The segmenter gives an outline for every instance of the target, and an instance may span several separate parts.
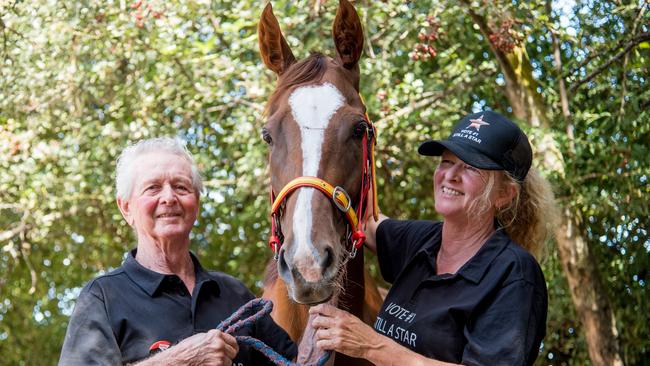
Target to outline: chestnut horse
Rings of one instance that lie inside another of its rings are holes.
[[[363,169],[368,150],[363,147],[374,134],[359,94],[359,61],[363,47],[363,34],[360,20],[353,6],[346,0],[341,0],[333,26],[333,37],[337,54],[334,58],[315,53],[300,61],[296,60],[281,31],[269,3],[263,11],[258,28],[260,52],[265,65],[278,75],[277,84],[266,108],[266,123],[262,131],[263,138],[269,145],[269,159],[272,193],[282,195],[275,203],[272,227],[272,245],[276,251],[276,261],[271,262],[267,271],[263,296],[274,301],[273,319],[297,342],[301,340],[299,362],[306,362],[319,358],[310,339],[314,330],[308,327],[308,306],[328,301],[352,313],[370,325],[374,322],[382,300],[376,286],[364,268],[363,247],[352,257],[352,245],[362,243],[351,239],[362,237],[350,223],[365,203],[362,185],[364,180]],[[335,365],[361,365],[367,362],[336,354]],[[305,178],[313,183],[295,185],[296,178]],[[319,190],[319,184],[336,187],[333,191]]]

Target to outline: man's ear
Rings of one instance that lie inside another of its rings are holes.
[[[117,198],[116,201],[122,215],[126,221],[130,226],[133,226],[133,218],[132,213],[130,209],[130,203],[128,200],[124,200],[121,198]]]

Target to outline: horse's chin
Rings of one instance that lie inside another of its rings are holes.
[[[330,301],[335,296],[334,286],[327,284],[312,284],[304,285],[299,288],[293,285],[288,286],[289,290],[289,296],[294,302],[305,305],[313,306]]]
[[[314,306],[324,303],[330,302],[334,295],[334,292],[333,292],[324,298],[319,300],[305,299],[291,298],[295,302],[303,305]]]

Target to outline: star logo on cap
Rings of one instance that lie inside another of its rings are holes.
[[[469,121],[471,122],[469,126],[466,127],[468,128],[474,127],[478,132],[479,131],[481,126],[488,125],[490,124],[484,121],[483,120],[484,115],[482,115],[477,119],[470,119]]]

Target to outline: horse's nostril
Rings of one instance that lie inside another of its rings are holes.
[[[322,269],[323,267],[323,272],[330,268],[330,267],[333,263],[334,259],[334,253],[332,248],[328,247],[325,250],[323,264]]]

